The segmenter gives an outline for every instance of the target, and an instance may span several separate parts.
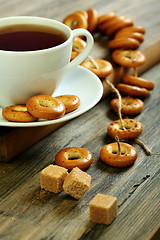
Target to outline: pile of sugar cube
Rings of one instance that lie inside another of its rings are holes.
[[[89,191],[91,180],[91,176],[77,167],[73,168],[68,174],[68,170],[66,168],[51,164],[50,165],[43,169],[40,173],[40,184],[41,188],[47,191],[57,194],[63,191],[68,194],[74,198],[78,200],[85,194],[88,189]],[[98,193],[89,203],[90,216],[90,220],[97,223],[110,224],[111,224],[116,217],[117,215],[117,198],[109,195],[100,194]]]

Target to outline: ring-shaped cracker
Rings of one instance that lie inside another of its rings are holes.
[[[72,51],[71,55],[71,59],[69,60],[72,60],[79,55],[80,52],[83,51],[84,47],[85,49],[86,43],[86,42],[79,37],[76,37],[73,42]]]
[[[110,41],[109,40],[108,47],[113,50],[114,49],[137,49],[139,47],[140,43],[139,41],[133,38],[116,38],[114,39]]]
[[[96,28],[98,23],[98,18],[97,14],[98,16],[96,9],[95,8],[91,8],[87,11],[88,17],[88,31],[92,33]]]
[[[65,113],[67,113],[71,112],[75,110],[79,107],[80,103],[80,98],[78,96],[74,95],[59,95],[61,96],[56,96],[57,100],[58,99],[64,104],[65,108]]]
[[[34,116],[30,114],[27,110],[26,106],[24,105],[10,105],[12,106],[8,106],[2,109],[2,115],[6,120],[14,122],[32,122],[37,120],[37,117]]]
[[[73,42],[72,50],[73,49],[75,51],[81,52],[85,47],[86,46],[86,42],[79,37],[76,37]]]
[[[115,17],[117,15],[113,12],[111,12],[107,14],[104,14],[98,17],[98,25],[103,24],[105,22],[106,22],[111,19]]]
[[[134,86],[127,84],[123,83],[119,83],[118,85],[117,83],[117,89],[122,93],[129,96],[144,98],[148,96],[149,95],[149,91],[145,88],[137,87],[139,86]]]
[[[143,129],[142,126],[142,124],[134,119],[122,119],[123,127],[120,120],[117,120],[111,123],[108,127],[107,131],[109,136],[113,138],[115,138],[117,135],[119,138],[120,139],[134,139],[138,137],[141,133]],[[124,130],[123,128],[124,125]]]
[[[131,27],[127,27],[122,29],[118,31],[118,33],[123,32],[123,33],[130,32],[136,32],[140,33],[145,34],[146,31],[144,27],[140,26],[129,26]]]
[[[136,98],[133,98],[129,96],[125,97],[123,97],[121,98],[122,102],[121,107],[121,113],[128,116],[132,115],[136,115],[140,113],[142,110],[144,106],[144,102],[140,99]],[[117,98],[110,100],[110,105],[111,109],[115,112],[118,112],[118,109],[119,99]]]
[[[114,167],[127,167],[133,164],[137,158],[138,152],[137,154],[137,150],[134,147],[127,143],[121,142],[119,142],[120,150],[120,154],[119,152],[118,145],[116,142],[105,145],[101,148],[100,153],[100,159],[107,164]]]
[[[57,119],[61,117],[65,114],[65,107],[64,105],[60,100],[48,95],[35,95],[28,99],[26,103],[27,110],[34,116],[38,118],[47,119]]]
[[[88,28],[88,24],[87,19],[83,14],[79,13],[75,13],[68,15],[63,21],[63,23],[69,27],[69,28],[73,30],[74,29],[78,28],[82,28],[86,29]]]
[[[93,72],[94,73],[100,78],[104,78],[111,74],[113,69],[111,63],[105,60],[101,59],[96,59],[94,60],[99,67],[98,69],[93,62],[89,60],[88,61],[84,61],[81,65],[86,68]]]
[[[106,30],[106,34],[109,36],[112,36],[116,34],[119,30],[133,25],[133,20],[127,17],[123,17],[123,16],[118,19],[120,20],[111,26],[107,28],[109,29]]]
[[[145,57],[140,51],[136,50],[128,50],[118,49],[114,51],[113,50],[112,57],[113,61],[118,64],[125,67],[132,68],[133,66],[133,68],[143,65],[145,61]]]
[[[78,13],[82,15],[87,19],[88,19],[88,16],[87,11],[83,10],[79,10],[72,13],[76,14],[75,13],[77,14]]]
[[[72,170],[75,167],[77,167],[83,170],[89,167],[93,161],[92,155],[90,151],[84,148],[74,147],[70,147],[63,149],[58,152],[55,157],[55,163],[59,166],[67,168],[68,170]]]
[[[115,24],[119,22],[121,17],[117,16],[118,15],[114,15],[111,17],[107,19],[109,20],[102,22],[99,26],[99,30],[101,30],[101,31],[106,33],[107,29],[111,27]]]
[[[72,51],[71,55],[70,60],[71,61],[79,55],[79,52],[75,51]]]
[[[113,167],[127,167],[131,165],[136,161],[138,154],[136,148],[135,148],[131,145],[127,143],[121,142],[119,142],[120,149],[120,153],[119,150],[118,145],[115,141],[114,143],[110,143],[102,147],[100,151],[100,159],[104,162]]]
[[[123,82],[127,84],[137,86],[143,88],[145,88],[149,90],[153,90],[154,88],[154,83],[151,81],[135,76],[125,75],[123,78]]]
[[[141,44],[144,40],[144,34],[137,32],[118,32],[115,36],[114,38],[116,39],[119,38],[132,38],[138,40]]]

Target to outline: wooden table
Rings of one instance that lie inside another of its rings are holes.
[[[160,130],[159,126],[160,120],[160,102],[159,91],[160,87],[159,74],[160,63],[147,70],[142,76],[153,81],[156,87],[145,101],[145,106],[141,114],[134,118],[138,120],[144,125],[144,131],[139,138],[152,150],[152,155],[148,156],[142,148],[133,142],[138,151],[138,158],[134,165],[128,168],[119,169],[110,167],[100,161],[99,156],[100,147],[114,140],[108,137],[106,129],[110,122],[118,118],[109,108],[109,101],[114,96],[110,95],[104,98],[93,108],[89,111],[64,125],[7,163],[1,162],[0,165],[0,239],[5,240],[24,240],[28,239],[41,240],[66,240],[90,239],[111,240],[141,240],[158,239],[158,231],[160,224],[160,188],[159,161],[160,153],[159,149],[160,143]],[[160,40],[159,28],[160,24],[159,13],[160,5],[158,0],[134,1],[120,0],[109,1],[101,0],[87,1],[83,0],[79,1],[68,1],[44,0],[46,1],[30,0],[26,1],[18,0],[12,1],[0,0],[0,11],[1,17],[16,15],[34,15],[52,18],[62,21],[66,15],[76,10],[82,9],[86,10],[92,7],[96,8],[99,15],[113,11],[120,15],[124,15],[132,18],[136,24],[144,26],[147,30],[145,42],[142,47],[147,51],[150,47],[155,45],[159,46]],[[94,161],[92,165],[85,171],[92,176],[91,189],[78,201],[63,193],[57,195],[41,190],[39,183],[39,173],[45,167],[54,162],[54,157],[57,151],[67,146],[75,146],[87,148],[93,153]],[[108,194],[118,197],[118,216],[114,222],[108,226],[101,224],[90,223],[88,202],[98,193]],[[108,53],[106,46],[106,41],[100,38],[95,40],[95,45],[92,54],[94,57],[107,59]],[[158,56],[158,50],[154,55]],[[2,131],[8,131],[4,127]]]

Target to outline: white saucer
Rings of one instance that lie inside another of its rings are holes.
[[[62,122],[72,119],[82,114],[90,109],[98,103],[98,102],[101,98],[103,93],[103,89],[102,84],[99,78],[94,74],[90,71],[79,65],[76,69],[66,74],[66,75],[58,89],[54,92],[53,96],[56,96],[64,94],[73,94],[79,96],[81,103],[78,109],[72,112],[67,114],[60,118],[55,120],[45,120],[41,119],[36,122],[29,122],[25,123],[15,122],[10,122],[6,120],[2,117],[2,108],[0,108],[0,126],[15,127],[35,127],[59,123]]]

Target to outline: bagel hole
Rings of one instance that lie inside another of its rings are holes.
[[[78,159],[82,157],[80,153],[78,152],[71,152],[66,154],[68,155],[66,156],[68,160],[74,160]]]
[[[131,129],[133,126],[130,122],[128,123],[128,122],[123,122],[123,126],[121,124],[119,124],[119,128],[120,130],[124,130],[124,128],[126,129]],[[123,127],[125,127],[123,128]]]
[[[119,155],[117,154],[124,155],[126,154],[126,149],[120,145],[120,154],[118,151],[118,147],[113,148],[111,153],[114,154]]]
[[[25,107],[21,106],[15,106],[14,109],[14,111],[18,111],[19,113],[19,111],[26,112],[27,110],[28,109],[24,106]]]
[[[129,99],[124,99],[126,100],[122,100],[122,103],[126,105],[132,105],[133,103],[133,101]]]
[[[74,20],[72,22],[72,26],[73,28],[77,26],[78,25],[78,21]]]
[[[43,107],[54,107],[55,105],[56,104],[52,101],[48,99],[43,99],[45,100],[39,100],[39,105],[41,105]]]
[[[120,151],[120,155],[125,155],[126,152],[122,151]],[[119,151],[113,151],[112,154],[116,154],[117,156],[118,152]]]
[[[132,52],[130,51],[126,51],[121,54],[124,55],[124,57],[134,60],[135,58],[135,54]]]

